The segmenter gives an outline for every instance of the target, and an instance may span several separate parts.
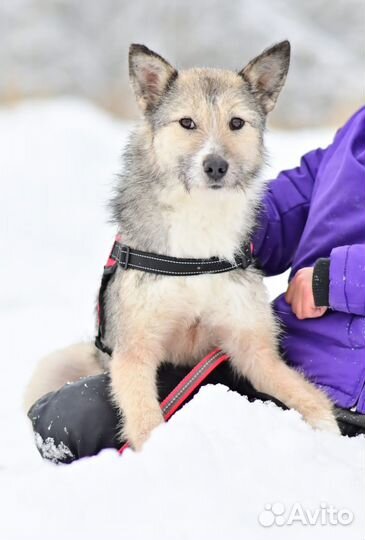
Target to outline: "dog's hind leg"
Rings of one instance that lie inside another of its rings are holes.
[[[124,424],[120,434],[120,441],[127,439],[135,450],[140,450],[143,444],[155,427],[164,422],[163,415],[158,400],[156,380],[156,374],[161,356],[160,347],[141,334],[140,339],[134,340],[134,346],[124,346],[113,353],[111,364],[111,381],[113,398],[124,417]]]
[[[225,350],[230,354],[234,366],[241,374],[247,377],[258,391],[271,395],[279,400],[289,407],[297,410],[312,427],[339,433],[339,429],[335,419],[332,403],[324,393],[309,382],[299,373],[284,363],[277,351],[276,341],[273,333],[262,327],[249,331],[238,328],[234,331],[230,330],[224,345]]]

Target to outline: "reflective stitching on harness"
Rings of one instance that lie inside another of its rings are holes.
[[[133,256],[135,256],[143,258],[147,258],[164,262],[166,262],[174,264],[185,264],[189,265],[204,264],[219,264],[225,261],[221,259],[220,259],[216,261],[213,260],[209,261],[202,261],[198,260],[193,262],[185,261],[175,261],[172,259],[162,259],[157,257],[153,257],[149,255],[143,255],[133,252]],[[118,256],[117,254],[118,259],[117,259],[119,263],[121,263],[120,258],[120,254],[122,253],[126,253],[127,251],[122,248],[119,243],[118,248]]]
[[[203,372],[215,361],[217,357],[225,355],[220,350],[194,374],[185,384],[179,391],[163,409],[163,413],[166,414],[171,407],[179,398],[186,390],[190,386],[191,386],[200,375]]]
[[[181,272],[177,273],[170,271],[158,269],[158,273],[162,273],[174,275],[178,276],[181,275],[203,275],[213,273],[213,274],[217,273],[224,272],[237,268],[241,268],[242,264],[241,262],[240,264],[228,267],[223,269],[215,270],[208,271],[203,274],[199,271],[195,272]],[[155,270],[155,269],[143,266],[134,265],[130,263],[129,262],[128,267],[132,267],[141,269],[146,270]],[[119,260],[118,263],[122,264]]]

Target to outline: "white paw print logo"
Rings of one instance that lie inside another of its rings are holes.
[[[286,509],[282,503],[275,503],[273,504],[266,504],[263,511],[259,514],[258,519],[259,523],[264,527],[270,527],[274,524],[280,526],[284,525],[285,521],[284,513]]]

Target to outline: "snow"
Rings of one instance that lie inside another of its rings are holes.
[[[37,447],[41,452],[44,457],[53,462],[56,463],[69,457],[72,458],[74,456],[70,449],[61,441],[57,446],[52,437],[47,437],[44,441],[39,433],[35,433],[35,443]],[[67,434],[66,426],[64,429]],[[51,424],[48,428],[48,431],[51,427]]]
[[[111,449],[68,466],[56,466],[39,458],[28,423],[20,406],[24,387],[38,358],[51,350],[93,336],[94,302],[102,267],[112,243],[114,231],[106,222],[107,214],[105,207],[114,175],[119,169],[120,154],[129,126],[118,122],[87,103],[70,98],[50,101],[33,101],[0,111],[1,231],[2,261],[0,267],[0,317],[2,333],[2,376],[0,380],[0,538],[5,540],[46,539],[51,532],[54,540],[77,537],[97,540],[110,534],[132,539],[241,539],[245,537],[263,539],[309,538],[358,540],[365,529],[364,503],[365,495],[365,437],[350,439],[311,430],[295,411],[281,411],[272,404],[252,403],[222,386],[205,388],[167,424],[157,428],[139,455],[127,450],[121,458]],[[281,169],[295,166],[301,153],[330,141],[332,133],[327,130],[268,133],[268,146],[272,155],[272,168],[264,173],[273,176]],[[267,279],[271,298],[285,290],[286,276]],[[337,525],[330,524],[326,504],[340,512]],[[47,444],[51,453],[53,442],[48,439],[36,443]],[[289,524],[294,511],[302,519]],[[315,525],[302,524],[312,516]],[[57,452],[68,452],[66,446]]]

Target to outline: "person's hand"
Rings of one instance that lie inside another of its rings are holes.
[[[313,271],[313,267],[307,267],[299,270],[291,281],[285,295],[286,302],[291,305],[293,311],[298,319],[313,318],[320,317],[327,311],[328,307],[315,307],[312,285]]]

